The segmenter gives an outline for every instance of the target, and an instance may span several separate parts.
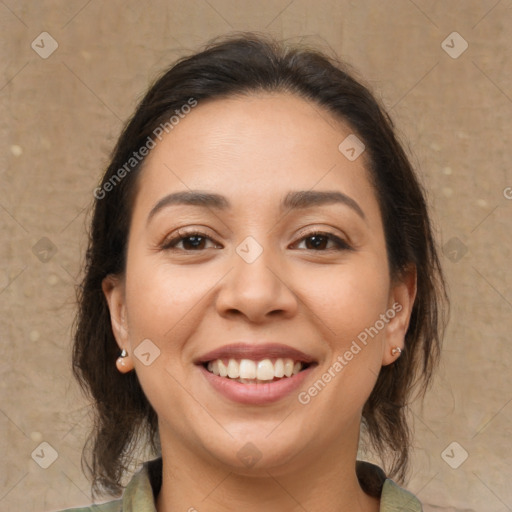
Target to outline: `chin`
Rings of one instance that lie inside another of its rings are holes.
[[[291,437],[286,435],[288,443],[284,443],[277,434],[273,440],[273,434],[268,435],[269,430],[255,430],[248,429],[244,436],[235,435],[227,440],[226,436],[221,442],[210,439],[205,448],[215,460],[228,470],[238,474],[250,476],[268,476],[268,471],[274,472],[282,470],[302,452],[306,445],[299,443],[300,436],[293,442]]]

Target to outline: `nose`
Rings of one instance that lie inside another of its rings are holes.
[[[217,310],[221,316],[244,316],[251,322],[260,323],[276,317],[289,318],[296,314],[298,307],[298,300],[292,289],[293,283],[289,283],[291,273],[287,271],[283,259],[274,254],[271,249],[265,248],[254,260],[243,253],[243,248],[239,247],[240,251],[234,251],[231,261],[233,267],[222,282],[222,286],[217,296],[216,303]]]

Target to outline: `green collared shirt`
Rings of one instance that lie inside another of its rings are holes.
[[[160,490],[162,482],[162,459],[158,458],[143,464],[142,469],[132,477],[121,498],[102,504],[79,508],[68,509],[60,512],[156,512],[155,500]],[[361,486],[366,493],[372,496],[380,497],[380,512],[422,512],[422,506],[414,495],[395,484],[391,479],[387,478],[381,468],[369,462],[357,461],[357,475]]]

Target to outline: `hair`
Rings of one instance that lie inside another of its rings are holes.
[[[125,270],[127,243],[137,183],[145,158],[133,162],[133,153],[151,141],[160,126],[169,126],[169,118],[192,99],[198,102],[261,92],[291,93],[320,106],[347,125],[364,142],[368,173],[375,190],[383,223],[391,279],[399,279],[413,264],[417,273],[417,292],[401,357],[392,364],[383,367],[362,412],[362,426],[369,443],[383,462],[388,475],[400,482],[406,475],[411,436],[407,420],[408,407],[415,388],[422,397],[430,384],[433,372],[438,362],[449,302],[426,202],[425,193],[396,135],[393,122],[367,87],[353,77],[346,64],[313,48],[287,44],[256,33],[236,33],[212,41],[199,52],[179,60],[156,80],[141,101],[120,135],[100,185],[96,190],[82,282],[77,288],[78,312],[74,323],[73,372],[86,395],[92,399],[95,421],[82,455],[82,465],[92,477],[93,494],[119,495],[122,490],[121,480],[133,459],[134,450],[143,437],[154,453],[159,453],[157,414],[148,401],[134,371],[123,375],[117,371],[115,363],[119,350],[112,330],[108,305],[102,290],[102,281],[108,274],[123,275]]]

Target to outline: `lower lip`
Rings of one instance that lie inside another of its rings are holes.
[[[315,365],[312,365],[291,377],[285,377],[279,380],[267,383],[248,384],[244,384],[228,378],[218,376],[210,372],[204,366],[199,367],[206,379],[214,389],[227,398],[233,401],[244,404],[261,405],[272,403],[277,401],[289,395],[298,389],[311,372]]]

